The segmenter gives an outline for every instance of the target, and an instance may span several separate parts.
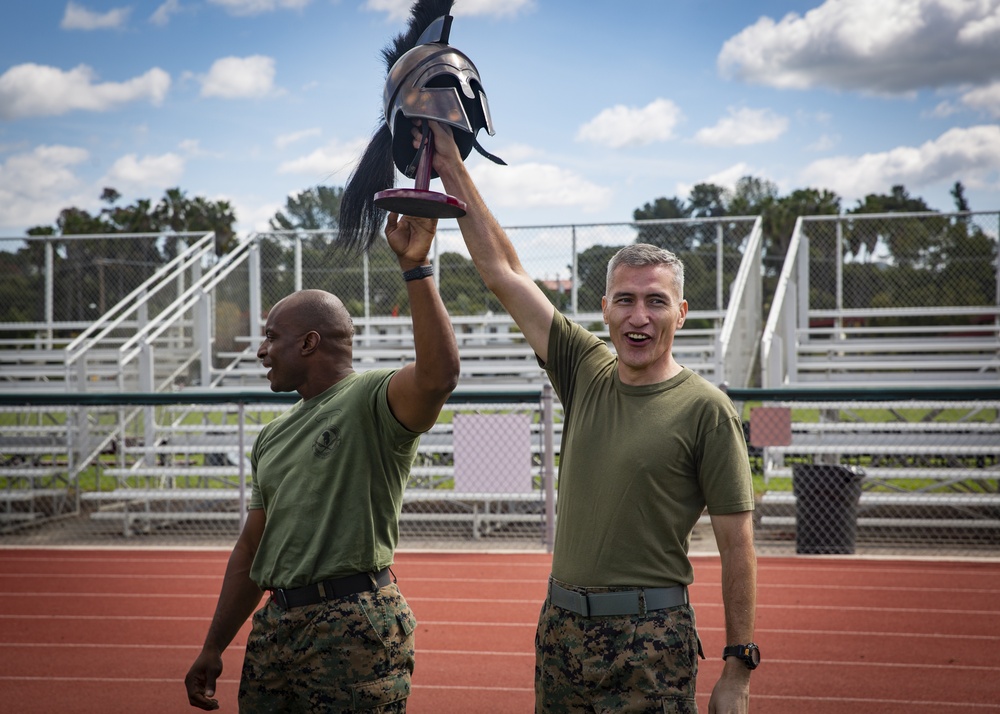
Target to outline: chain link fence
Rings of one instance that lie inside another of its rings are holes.
[[[211,233],[124,234],[0,237],[0,269],[5,277],[0,304],[0,326],[4,331],[64,342],[97,321],[159,273],[174,272],[174,287],[149,298],[150,316],[155,316],[200,275],[204,262],[190,263],[187,271],[175,272],[184,254],[213,234]]]
[[[635,242],[647,242],[674,251],[686,262],[686,298],[695,310],[725,310],[733,283],[757,217],[730,217],[711,219],[645,221],[637,223],[521,227],[506,228],[527,272],[543,284],[558,309],[575,314],[600,312],[608,259],[620,248]],[[362,319],[408,314],[406,292],[395,256],[384,241],[377,241],[366,257],[350,255],[336,248],[336,232],[310,231],[281,231],[254,234],[260,245],[265,305],[270,305],[296,289],[315,288],[332,291],[342,298],[352,315]],[[442,297],[452,315],[461,316],[503,312],[497,300],[483,285],[456,226],[440,226],[432,256]]]
[[[313,288],[331,291],[342,299],[356,322],[355,369],[396,366],[413,358],[407,291],[396,258],[383,240],[361,255],[344,252],[331,231],[287,231],[252,234],[223,256],[216,256],[212,236],[46,236],[0,240],[0,252],[22,294],[5,309],[0,300],[0,384],[11,389],[89,391],[171,391],[193,387],[267,389],[255,355],[267,309],[295,290]],[[641,239],[675,250],[686,260],[689,317],[677,345],[687,363],[714,382],[732,380],[741,387],[748,379],[759,332],[759,280],[750,279],[759,260],[759,218],[731,218],[509,229],[525,263],[554,304],[606,338],[600,311],[607,259],[627,243]],[[464,382],[542,383],[543,376],[519,330],[480,279],[456,227],[442,227],[434,244],[437,284],[451,316],[462,356]],[[745,317],[745,329],[734,331],[733,348],[720,341],[726,311],[735,297]]]
[[[619,247],[638,239],[667,247],[685,259],[690,315],[674,346],[677,359],[717,384],[728,380],[719,354],[725,321],[736,299],[753,320],[735,322],[748,345],[761,345],[763,392],[730,383],[730,393],[743,410],[758,497],[757,540],[761,552],[914,552],[955,555],[997,553],[1000,329],[997,213],[986,214],[811,217],[799,221],[773,297],[740,286],[774,280],[760,265],[755,219],[734,218],[508,229],[523,261],[558,308],[606,338],[599,311],[607,260]],[[224,256],[215,255],[211,236],[58,236],[0,239],[6,277],[0,303],[0,543],[150,542],[232,543],[245,512],[246,454],[258,430],[289,404],[289,396],[271,395],[255,354],[263,317],[273,303],[296,289],[319,288],[338,293],[356,319],[355,369],[396,366],[412,359],[409,307],[396,259],[382,241],[366,256],[338,251],[334,233],[297,231],[253,234]],[[544,547],[552,541],[561,415],[558,403],[545,405],[545,377],[516,327],[482,283],[456,229],[442,226],[433,255],[440,292],[452,316],[462,360],[462,384],[434,429],[422,440],[400,523],[404,546]],[[756,353],[745,349],[737,353],[748,373]],[[771,310],[761,335],[759,304]],[[935,384],[945,391],[930,397],[921,389]],[[964,381],[978,385],[974,390],[953,389]]]
[[[1000,387],[977,395],[957,389],[949,393],[823,390],[730,390],[744,417],[757,499],[756,541],[761,554],[909,554],[970,557],[1000,557]],[[288,406],[290,395],[214,393],[181,395],[40,395],[36,398],[1,396],[0,479],[0,544],[81,544],[231,545],[247,508],[250,446],[262,426]],[[401,547],[545,549],[551,545],[556,515],[562,412],[548,389],[516,392],[465,392],[452,397],[434,428],[423,437],[405,494],[400,525]],[[698,527],[704,542],[712,539],[706,518]]]
[[[758,481],[757,539],[763,549],[791,549],[800,554],[907,553],[943,555],[1000,555],[1000,387],[986,390],[940,390],[939,395],[918,389],[887,396],[882,389],[791,391],[774,396],[779,390],[765,390],[771,399],[743,404],[752,464]]]
[[[0,544],[134,543],[233,543],[245,518],[249,497],[251,445],[263,426],[289,406],[294,395],[259,393],[226,393],[124,395],[0,395]],[[542,549],[551,539],[556,431],[550,389],[525,392],[498,394],[483,392],[453,397],[436,425],[422,437],[405,494],[400,525],[402,539],[412,547],[427,546],[507,544]]]

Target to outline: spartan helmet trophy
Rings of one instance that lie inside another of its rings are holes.
[[[486,96],[476,67],[466,55],[448,44],[452,20],[450,13],[454,0],[418,0],[412,8],[408,31],[400,35],[382,53],[388,69],[383,95],[384,121],[374,135],[345,189],[341,202],[340,221],[340,241],[349,248],[369,249],[384,221],[384,211],[414,216],[438,218],[465,216],[465,204],[460,198],[428,190],[430,180],[438,175],[432,170],[433,138],[428,122],[435,121],[451,125],[463,161],[474,149],[499,164],[505,163],[481,148],[475,135],[484,127],[491,136],[494,132]],[[413,189],[394,188],[396,169],[416,182]],[[413,147],[414,120],[421,120],[421,141],[419,150]]]

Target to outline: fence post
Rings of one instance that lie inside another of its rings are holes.
[[[139,391],[145,393],[152,393],[156,391],[155,376],[155,360],[154,347],[145,337],[140,343],[140,349],[138,369],[138,377]],[[146,467],[156,467],[156,454],[155,449],[156,439],[155,406],[149,405],[143,408],[143,437],[144,455],[143,460]]]
[[[207,388],[212,386],[213,348],[212,336],[215,332],[212,317],[212,296],[202,288],[198,292],[198,296],[195,311],[195,319],[194,342],[200,353],[200,384]]]
[[[260,238],[258,234],[253,240],[249,248],[248,271],[249,312],[249,337],[252,339],[260,336],[260,325],[262,314],[262,279],[260,247]]]
[[[726,310],[725,294],[724,247],[724,232],[722,222],[716,224],[716,310]]]
[[[997,307],[1000,307],[1000,249],[995,252],[996,257],[994,267],[996,287],[995,294],[995,303]],[[997,226],[998,232],[994,235],[1000,235],[1000,212],[996,213],[997,221]],[[994,317],[994,325],[1000,327],[1000,313]]]
[[[555,491],[554,444],[554,425],[553,392],[551,384],[543,384],[541,396],[542,416],[543,443],[542,482],[545,495],[545,544],[547,551],[551,553],[554,547],[555,527]]]
[[[578,315],[578,297],[579,275],[576,227],[574,224],[571,228],[571,274],[570,278],[571,304],[570,306],[571,314]]]
[[[843,243],[844,239],[843,232],[843,220],[837,220],[835,225],[836,229],[836,236],[835,240],[836,244],[834,256],[835,260],[836,283],[835,292],[836,307],[838,314],[834,325],[838,330],[842,330],[844,326],[843,318],[844,302],[844,276]],[[838,332],[836,336],[837,340],[843,338],[843,332]]]
[[[53,349],[54,332],[53,328],[54,316],[54,250],[52,240],[45,240],[45,290],[44,313],[44,320],[47,326],[45,333],[45,349]]]
[[[370,263],[368,252],[362,253],[363,281],[364,303],[364,310],[365,328],[362,336],[364,340],[361,344],[367,344],[367,339],[372,330],[370,325],[371,311]]]
[[[241,400],[238,404],[238,439],[239,449],[238,453],[239,491],[239,507],[240,511],[239,518],[241,532],[245,525],[247,517],[246,497],[245,450],[245,403]]]
[[[297,292],[303,290],[302,245],[302,238],[301,234],[296,234],[294,240],[294,290]]]

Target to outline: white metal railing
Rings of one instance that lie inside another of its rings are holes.
[[[203,235],[138,286],[65,347],[65,377],[67,388],[74,388],[78,391],[86,391],[89,383],[89,363],[93,357],[96,362],[102,362],[109,367],[109,376],[115,375],[118,386],[124,385],[123,366],[119,358],[122,344],[121,339],[112,339],[111,335],[120,328],[128,326],[138,331],[158,319],[159,315],[150,315],[150,305],[153,298],[171,288],[182,290],[188,271],[196,280],[207,261],[214,258],[214,233]]]
[[[743,259],[732,287],[726,312],[719,335],[715,359],[717,364],[716,379],[719,383],[748,388],[752,375],[752,369],[757,353],[761,328],[762,278],[762,220],[758,215],[744,249]]]
[[[798,303],[798,292],[800,267],[799,262],[800,246],[802,242],[802,217],[796,220],[771,307],[762,335],[760,352],[761,386],[766,389],[784,386],[793,370],[794,359],[796,307]]]
[[[771,388],[824,384],[843,387],[887,383],[916,386],[952,386],[1000,383],[1000,258],[995,231],[979,230],[980,240],[992,241],[992,264],[981,265],[988,250],[975,254],[976,268],[991,270],[995,289],[979,289],[986,302],[978,304],[956,300],[956,304],[922,305],[916,296],[911,304],[881,305],[874,303],[865,305],[845,294],[849,270],[846,259],[848,229],[867,236],[873,244],[887,241],[885,234],[926,231],[922,236],[929,254],[951,247],[950,261],[956,265],[971,258],[957,253],[950,231],[963,221],[1000,218],[995,212],[954,214],[922,213],[870,214],[801,217],[796,221],[760,343],[761,386]],[[810,260],[820,254],[829,266],[829,275],[813,267],[812,279],[827,280],[822,290],[810,285]],[[835,223],[820,247],[810,245],[812,228]],[[927,280],[934,280],[939,264],[929,263],[925,269]],[[854,289],[867,287],[855,277]],[[927,231],[921,221],[936,230]]]

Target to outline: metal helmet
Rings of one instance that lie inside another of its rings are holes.
[[[412,126],[415,120],[424,119],[422,130],[429,133],[429,120],[450,124],[463,161],[475,149],[486,158],[499,164],[505,163],[482,148],[476,138],[478,130],[485,127],[490,135],[494,134],[490,112],[477,69],[466,55],[448,46],[454,0],[416,0],[411,9],[408,29],[396,37],[382,52],[387,74],[383,96],[384,116],[348,181],[341,199],[338,243],[350,249],[368,250],[380,234],[385,221],[385,211],[375,204],[375,197],[394,186],[397,169],[409,178],[414,178],[424,149],[431,142],[422,142],[420,151],[413,148]]]
[[[411,134],[414,119],[433,120],[453,126],[456,143],[464,160],[478,144],[475,135],[484,127],[492,137],[494,131],[487,100],[477,68],[465,54],[446,43],[451,17],[439,18],[420,38],[436,38],[417,45],[401,56],[390,69],[384,87],[383,99],[385,120],[392,133],[392,151],[394,164],[406,176],[413,178],[417,154]]]

